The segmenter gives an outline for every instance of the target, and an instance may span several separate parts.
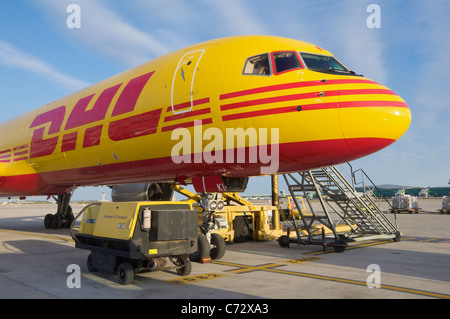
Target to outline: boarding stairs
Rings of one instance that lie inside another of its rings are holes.
[[[355,241],[381,239],[391,239],[398,241],[400,237],[395,218],[395,214],[387,215],[373,196],[373,192],[357,192],[354,183],[354,176],[350,164],[346,163],[347,170],[343,164],[339,169],[337,166],[321,168],[303,172],[283,174],[290,193],[297,207],[301,207],[297,201],[297,196],[303,196],[307,201],[311,214],[305,215],[299,209],[300,220],[296,220],[292,217],[292,224],[296,232],[297,238],[294,242],[305,244],[321,244],[325,247],[332,246],[338,251],[343,251],[348,241]],[[322,209],[314,209],[311,204],[310,193],[316,193]],[[340,223],[348,225],[346,233],[338,233],[336,226]],[[332,236],[325,236],[324,226]],[[322,233],[318,233],[318,229],[322,229]],[[367,176],[363,171],[363,175]]]

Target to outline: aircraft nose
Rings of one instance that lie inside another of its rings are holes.
[[[354,87],[341,90],[339,100],[339,110],[342,132],[348,146],[357,157],[361,157],[375,152],[391,144],[401,137],[407,130],[411,121],[411,113],[409,108],[405,101],[399,96],[389,89],[377,83],[368,80],[367,83],[357,88]]]

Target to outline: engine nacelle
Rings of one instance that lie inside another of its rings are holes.
[[[170,183],[139,183],[135,184],[130,184],[110,186],[111,190],[111,197],[113,202],[138,201],[170,201],[173,199],[174,193]]]

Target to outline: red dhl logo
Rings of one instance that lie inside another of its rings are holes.
[[[62,136],[62,141],[61,152],[65,152],[75,150],[79,131],[69,133],[50,138],[44,139],[44,134],[48,127],[47,135],[60,133],[66,113],[66,107],[64,105],[41,114],[37,115],[30,125],[30,128],[36,128],[33,132],[30,147],[30,158],[34,158],[49,155],[55,151],[60,137]],[[123,83],[121,83],[104,90],[100,95],[92,108],[87,110],[88,105],[95,95],[94,94],[81,98],[77,103],[71,112],[65,125],[64,130],[65,131],[104,120],[108,110],[114,97]],[[162,109],[162,108],[145,113],[110,122],[108,129],[108,135],[111,140],[118,141],[156,133],[156,132]],[[155,71],[131,79],[123,90],[116,103],[111,115],[112,118],[134,111],[138,99],[143,89]],[[103,123],[85,129],[83,144],[83,148],[99,145],[103,127]]]

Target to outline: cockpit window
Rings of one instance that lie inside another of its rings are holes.
[[[319,55],[307,53],[300,53],[300,54],[308,69],[315,71],[330,73],[345,73],[354,75],[356,73],[351,71],[338,61],[338,60],[331,56],[323,55]]]
[[[245,64],[243,74],[248,75],[269,75],[271,74],[269,61],[268,54],[263,54],[259,55],[248,58]]]
[[[273,55],[273,60],[275,67],[276,73],[278,74],[294,69],[302,68],[302,66],[299,60],[296,52],[289,51],[287,52],[274,52]]]

